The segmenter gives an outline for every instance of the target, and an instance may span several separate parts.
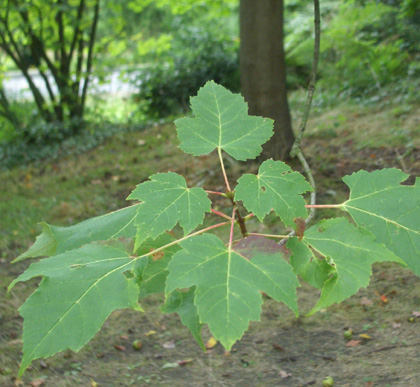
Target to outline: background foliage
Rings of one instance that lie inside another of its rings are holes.
[[[54,156],[65,141],[65,149],[85,149],[87,143],[93,146],[116,131],[136,129],[146,126],[149,121],[175,115],[188,109],[188,99],[210,78],[234,91],[239,91],[238,41],[238,1],[193,1],[153,0],[116,2],[105,0],[101,4],[93,59],[94,73],[89,90],[83,123],[80,119],[69,118],[59,123],[45,120],[34,102],[1,86],[16,66],[2,51],[0,61],[3,70],[0,81],[0,162],[3,167],[47,157],[51,152]],[[322,19],[322,54],[315,106],[332,106],[349,98],[367,103],[384,103],[390,99],[409,102],[419,99],[417,91],[420,81],[420,4],[414,0],[326,0],[321,3]],[[306,87],[312,59],[313,33],[313,16],[312,1],[285,0],[285,45],[287,56],[289,91],[300,90]],[[111,74],[116,78],[112,96],[100,90],[110,82]],[[43,7],[43,20],[54,20],[54,8]],[[132,95],[118,91],[123,82],[128,82]],[[45,40],[45,45],[54,49],[54,33]],[[298,91],[292,97],[292,101],[300,99]]]

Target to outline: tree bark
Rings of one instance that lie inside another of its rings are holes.
[[[276,159],[286,160],[290,158],[289,154],[294,141],[294,137],[291,124],[291,118],[287,99],[286,80],[286,67],[283,43],[283,0],[240,0],[240,64],[242,93],[249,106],[249,113],[274,119],[274,135],[263,148],[263,158],[272,157]]]

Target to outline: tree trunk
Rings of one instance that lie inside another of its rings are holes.
[[[274,119],[274,135],[264,147],[263,158],[272,157],[276,159],[286,160],[290,158],[289,154],[294,141],[286,89],[286,71],[285,56],[283,44],[283,0],[240,0],[240,63],[242,92],[249,106],[249,113]]]

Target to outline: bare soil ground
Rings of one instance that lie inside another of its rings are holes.
[[[374,264],[371,284],[347,301],[309,317],[304,316],[316,302],[319,292],[305,285],[298,290],[301,315],[297,320],[286,307],[269,299],[265,300],[261,322],[254,322],[241,341],[227,355],[219,344],[204,354],[175,315],[162,315],[159,310],[162,298],[156,295],[143,303],[146,313],[115,311],[91,343],[78,353],[67,351],[48,359],[36,360],[20,380],[16,378],[22,347],[21,337],[22,321],[16,309],[36,287],[37,280],[18,286],[10,293],[6,293],[6,286],[27,267],[28,261],[13,265],[10,260],[26,249],[36,232],[35,223],[41,219],[64,225],[123,206],[125,198],[133,187],[153,173],[170,169],[186,175],[191,184],[206,185],[209,189],[218,188],[217,161],[212,156],[195,159],[183,156],[175,146],[173,126],[166,126],[139,133],[118,136],[99,148],[75,159],[65,159],[2,173],[0,193],[0,230],[3,240],[0,244],[0,386],[92,386],[110,387],[117,386],[321,386],[326,376],[334,378],[334,386],[359,387],[420,387],[420,279],[397,264]],[[340,177],[363,168],[369,170],[394,166],[404,169],[413,175],[420,176],[420,147],[415,144],[409,149],[390,138],[388,146],[359,146],[353,132],[329,138],[328,117],[314,120],[314,128],[324,123],[326,130],[309,132],[304,147],[318,183],[318,203],[338,203],[346,199],[348,193]],[[234,175],[256,167],[228,161],[228,174]],[[141,340],[142,350],[133,350],[133,340]],[[344,331],[353,330],[352,342],[344,338]],[[325,217],[339,215],[329,210],[318,215]],[[418,107],[409,118],[412,122],[420,111]],[[211,336],[206,329],[203,334],[206,341]],[[273,220],[271,227],[278,227]]]

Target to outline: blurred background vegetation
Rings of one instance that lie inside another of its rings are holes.
[[[207,1],[140,0],[84,0],[61,1],[29,0],[0,0],[0,166],[4,168],[48,157],[53,158],[72,152],[80,152],[97,145],[116,132],[138,130],[188,111],[189,99],[208,80],[213,79],[235,92],[240,91],[238,1],[211,0]],[[368,103],[412,102],[419,101],[420,73],[420,2],[416,0],[325,0],[321,2],[322,18],[321,60],[315,107],[330,108],[346,101]],[[285,42],[288,90],[292,105],[303,100],[311,66],[313,51],[313,0],[285,0]],[[15,83],[16,77],[38,79],[51,87],[22,87]],[[53,55],[61,72],[55,76],[43,56]],[[33,37],[42,35],[42,41]],[[37,89],[41,96],[37,101]]]

